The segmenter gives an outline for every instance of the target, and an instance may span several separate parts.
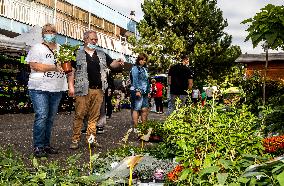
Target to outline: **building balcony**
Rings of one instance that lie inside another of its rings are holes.
[[[106,28],[95,23],[93,19],[88,19],[87,21],[83,19],[78,19],[72,15],[68,15],[65,11],[60,11],[56,8],[51,8],[52,5],[48,6],[38,2],[30,0],[0,0],[0,16],[8,19],[12,21],[23,23],[30,26],[38,25],[42,27],[45,23],[55,23],[57,30],[60,35],[74,39],[79,41],[83,41],[83,33],[89,29],[96,30],[98,34],[98,44],[101,48],[106,49],[118,54],[131,56],[133,55],[130,44],[126,42],[126,37],[120,35],[116,33],[117,28],[115,28],[114,33],[108,31],[111,27],[111,25]],[[88,15],[91,16],[92,15],[89,11]],[[7,25],[4,27],[8,27],[11,25]],[[12,28],[9,29],[12,30]]]

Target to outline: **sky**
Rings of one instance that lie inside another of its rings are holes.
[[[234,45],[238,45],[241,47],[242,53],[257,54],[264,52],[261,46],[253,48],[251,41],[244,42],[245,38],[249,33],[245,31],[248,26],[240,23],[245,19],[253,17],[257,12],[260,12],[260,9],[264,7],[268,4],[279,5],[284,5],[284,0],[218,0],[218,6],[223,12],[223,16],[228,22],[228,26],[225,30],[227,33],[233,36],[232,43]],[[136,21],[143,19],[143,13],[141,7],[141,3],[143,3],[143,0],[98,0],[101,2],[120,12],[125,15],[129,15],[131,10],[134,10],[136,14]],[[271,52],[284,52],[280,50],[278,51],[268,51]]]

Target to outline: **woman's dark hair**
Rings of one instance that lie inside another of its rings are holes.
[[[140,61],[141,60],[145,60],[147,63],[148,57],[146,54],[142,53],[140,53],[137,58],[135,64],[136,65],[140,66],[139,60]],[[142,66],[146,66],[146,62],[145,64]]]

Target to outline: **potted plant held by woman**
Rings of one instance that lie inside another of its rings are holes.
[[[80,45],[71,46],[71,45],[66,43],[66,44],[61,45],[59,49],[56,53],[57,64],[58,63],[59,63],[63,69],[66,74],[72,71],[71,61],[75,61],[76,60],[75,51],[79,49]]]

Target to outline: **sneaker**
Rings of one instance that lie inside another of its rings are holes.
[[[35,146],[34,151],[33,153],[35,157],[39,158],[43,157],[47,157],[47,153],[45,152],[44,148],[40,147],[36,147]]]
[[[78,141],[72,141],[72,142],[69,147],[69,148],[74,150],[79,148],[79,144]]]
[[[97,127],[96,133],[99,134],[103,134],[104,132],[104,127]]]
[[[81,132],[81,134],[86,134],[87,130],[86,129],[82,129]]]
[[[58,153],[58,149],[55,148],[50,146],[46,146],[45,145],[44,150],[47,154],[58,154],[59,152]]]
[[[90,144],[91,146],[91,148],[102,148],[102,147],[99,143],[95,142]]]

